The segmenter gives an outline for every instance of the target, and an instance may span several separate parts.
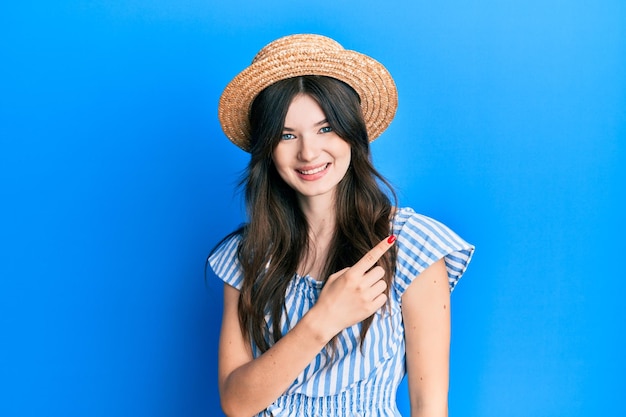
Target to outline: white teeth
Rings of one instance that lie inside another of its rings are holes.
[[[326,169],[328,165],[328,163],[317,168],[311,170],[307,170],[305,171],[299,170],[300,173],[306,175],[312,175],[322,171]]]

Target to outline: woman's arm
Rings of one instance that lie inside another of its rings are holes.
[[[406,352],[409,391],[412,417],[444,417],[448,415],[449,362],[450,337],[450,293],[446,268],[443,258],[427,268],[412,282],[402,297],[402,311],[405,328]]]
[[[221,402],[224,413],[229,416],[251,416],[263,410],[284,392],[300,373],[314,358],[332,337],[328,335],[315,323],[314,314],[306,314],[296,326],[269,350],[253,361],[250,345],[245,342],[239,325],[237,309],[239,291],[225,283],[224,290],[224,309],[219,348],[218,378]]]
[[[343,329],[361,321],[375,312],[386,302],[384,272],[380,266],[372,267],[377,261],[393,244],[393,239],[381,242],[352,267],[338,272],[329,277],[317,302],[290,331],[262,355],[254,360],[250,347],[243,337],[238,317],[239,291],[228,285],[224,285],[224,308],[219,348],[218,380],[223,411],[229,416],[251,416],[263,410],[284,392],[330,340]]]

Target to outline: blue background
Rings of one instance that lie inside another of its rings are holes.
[[[248,157],[224,138],[216,117],[218,96],[228,81],[269,41],[289,33],[314,32],[334,37],[347,48],[367,53],[387,65],[399,88],[399,110],[389,130],[373,144],[375,163],[397,188],[402,203],[444,222],[477,246],[475,259],[454,293],[450,416],[560,416],[625,415],[623,338],[625,319],[622,296],[626,131],[626,5],[620,0],[415,1],[300,1],[96,0],[2,2],[0,15],[0,416],[219,416],[216,380],[216,349],[221,309],[221,286],[212,275],[204,284],[204,258],[219,238],[243,221],[241,199],[233,189]],[[403,411],[409,413],[405,391],[398,400]]]

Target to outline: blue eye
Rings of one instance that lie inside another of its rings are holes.
[[[325,126],[320,129],[320,133],[328,133],[333,131],[333,129],[329,126]]]
[[[281,140],[290,140],[295,138],[295,135],[294,135],[290,133],[286,133],[281,136]]]

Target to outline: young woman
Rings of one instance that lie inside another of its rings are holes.
[[[223,240],[209,257],[209,264],[224,284],[224,308],[219,350],[219,386],[223,411],[230,416],[398,416],[395,391],[407,371],[412,416],[447,416],[447,403],[450,332],[450,292],[466,268],[474,248],[442,224],[406,208],[397,208],[389,199],[395,194],[371,164],[369,143],[385,130],[395,114],[397,99],[395,84],[385,68],[370,57],[344,49],[332,39],[316,35],[291,35],[272,42],[258,53],[251,65],[230,81],[220,100],[219,117],[224,131],[231,141],[251,155],[244,182],[249,223]]]

